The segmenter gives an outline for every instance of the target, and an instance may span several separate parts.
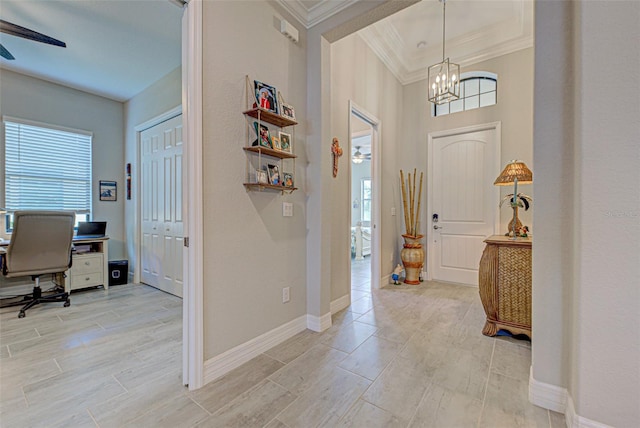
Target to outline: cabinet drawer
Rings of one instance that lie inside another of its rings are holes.
[[[77,274],[71,275],[70,279],[70,283],[71,289],[75,289],[93,286],[103,285],[103,277],[102,272],[95,272],[93,273]]]
[[[96,255],[79,255],[73,257],[73,263],[71,269],[71,275],[91,273],[102,273],[103,269],[103,256],[100,254]]]

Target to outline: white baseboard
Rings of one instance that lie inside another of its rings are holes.
[[[569,428],[614,428],[609,425],[594,421],[576,414],[574,406],[573,401],[570,395],[568,396],[567,409],[565,415],[567,426]]]
[[[331,316],[331,312],[330,312],[319,317],[307,314],[307,325],[306,323],[307,328],[313,331],[321,332],[331,327],[332,323]]]
[[[351,301],[350,300],[350,294],[347,294],[335,300],[330,303],[330,310],[331,314],[334,314],[346,308],[350,305]]]
[[[535,380],[533,377],[532,367],[530,370],[529,389],[529,402],[540,407],[564,414],[567,428],[614,428],[608,425],[585,418],[576,414],[572,398],[567,389]]]
[[[220,377],[250,360],[260,354],[279,344],[307,328],[307,315],[303,315],[285,324],[246,342],[204,362],[204,385]]]
[[[529,400],[531,403],[540,407],[564,414],[566,412],[568,393],[567,389],[550,384],[538,381],[533,376],[532,366],[530,369],[529,388]]]

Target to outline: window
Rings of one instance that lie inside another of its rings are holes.
[[[371,221],[371,178],[363,178],[361,181],[361,199],[362,201],[361,218],[362,223]]]
[[[44,124],[4,117],[5,143],[5,206],[7,210],[6,223],[7,232],[12,230],[12,212],[19,210],[71,210],[76,212],[76,221],[83,221],[90,218],[91,206],[91,152],[92,134],[88,132],[59,128]]]
[[[484,72],[470,72],[468,73],[462,73],[460,84],[460,99],[451,102],[439,105],[434,105],[432,112],[432,116],[439,116],[483,107],[497,104],[497,75],[492,73]]]

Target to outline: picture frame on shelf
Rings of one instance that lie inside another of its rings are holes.
[[[283,175],[283,186],[286,187],[294,187],[294,180],[293,175],[292,173],[284,172]]]
[[[272,148],[271,138],[268,126],[261,124],[259,126],[258,122],[254,122],[254,127],[257,137],[257,139],[252,143],[253,147],[258,145],[263,147]]]
[[[99,180],[99,189],[100,201],[117,201],[117,181],[111,181]]]
[[[262,184],[269,184],[267,175],[267,171],[260,169],[256,169],[256,182]]]
[[[280,150],[290,153],[292,152],[291,141],[291,134],[285,132],[279,131],[278,135],[280,146]]]
[[[281,107],[281,116],[293,120],[295,120],[295,111],[292,105],[282,103],[280,107]]]
[[[281,143],[279,137],[273,136],[271,137],[272,147],[275,150],[282,150],[281,147]]]
[[[269,184],[274,185],[281,185],[281,179],[278,165],[270,164],[268,164],[268,174]]]
[[[276,88],[272,86],[256,80],[254,80],[254,85],[255,97],[257,106],[261,108],[272,112],[279,115],[279,110],[278,105]]]

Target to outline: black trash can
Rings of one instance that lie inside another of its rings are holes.
[[[114,261],[109,261],[108,265],[109,267],[109,286],[127,284],[128,280],[128,260],[118,260]]]

